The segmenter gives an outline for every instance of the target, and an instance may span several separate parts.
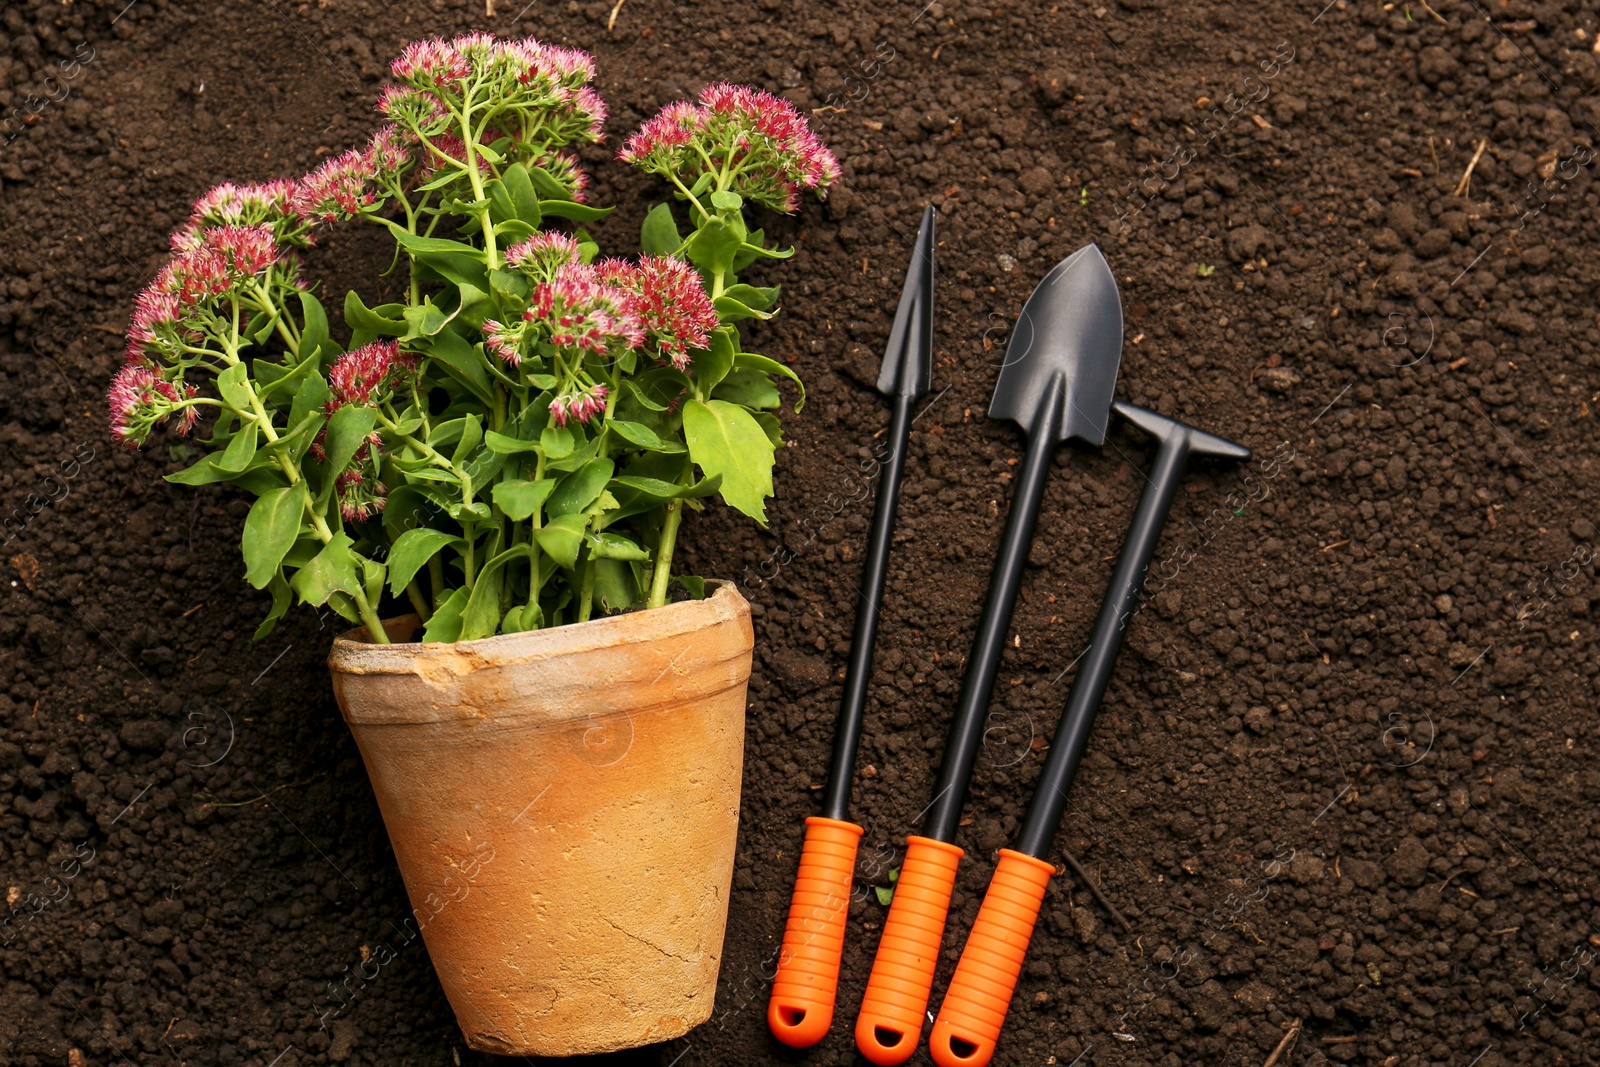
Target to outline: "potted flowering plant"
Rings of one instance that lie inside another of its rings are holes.
[[[682,516],[716,496],[762,524],[780,430],[778,379],[800,380],[785,364],[743,349],[738,322],[774,315],[778,290],[740,280],[760,260],[787,257],[746,220],[756,208],[787,212],[837,178],[839,165],[791,105],[761,91],[721,84],[666,108],[626,140],[619,158],[665,180],[675,196],[646,214],[637,259],[604,258],[584,226],[602,219],[572,145],[599,142],[606,113],[586,53],[478,34],[407,46],[377,107],[387,121],[370,140],[297,179],[213,188],[172,240],[173,256],[136,303],[126,363],[109,389],[113,434],[136,448],[160,425],[203,446],[203,456],[168,480],[189,486],[228,482],[254,496],[240,539],[247,581],[273,596],[261,636],[296,602],[330,608],[361,627],[336,641],[330,661],[339,704],[364,756],[425,941],[471,1046],[496,1053],[578,1054],[672,1038],[710,1016],[731,876],[751,639],[747,606],[732,588],[671,572]],[[325,224],[368,222],[394,239],[397,300],[344,295],[342,343],[297,257]],[[410,613],[384,620],[386,594]]]

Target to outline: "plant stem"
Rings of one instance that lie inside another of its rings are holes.
[[[647,607],[653,608],[665,606],[670,578],[671,563],[679,526],[682,516],[683,503],[681,499],[674,499],[668,505],[656,552],[655,569],[652,578],[652,585]]]
[[[357,611],[373,643],[382,644],[390,644],[390,640],[376,613],[374,606],[369,603],[365,595],[358,590],[351,595],[356,605]]]
[[[422,621],[426,623],[431,616],[431,612],[417,580],[413,578],[406,588],[408,598]]]
[[[583,576],[577,621],[582,622],[590,620],[592,611],[592,603],[595,575],[595,563],[593,558],[586,558],[583,565]]]
[[[435,554],[429,561],[428,567],[430,582],[433,592],[432,606],[435,611],[443,602],[447,593],[443,560],[439,554]]]

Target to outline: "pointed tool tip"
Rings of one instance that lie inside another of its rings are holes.
[[[935,272],[933,239],[935,223],[931,204],[924,212],[906,274],[900,302],[890,334],[877,384],[879,391],[888,396],[922,396],[927,393],[931,378],[933,305]]]

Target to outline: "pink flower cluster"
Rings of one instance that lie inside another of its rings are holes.
[[[520,363],[526,342],[545,340],[559,348],[570,348],[592,354],[604,354],[622,348],[646,348],[681,370],[689,368],[692,349],[705,348],[720,319],[698,273],[688,263],[669,257],[645,256],[636,264],[618,258],[607,259],[592,267],[581,264],[578,241],[564,234],[549,232],[530,237],[507,250],[506,264],[538,281],[522,325],[507,325],[490,319],[482,325],[488,350],[514,367]]]
[[[548,408],[552,421],[559,427],[564,427],[570,419],[582,424],[586,424],[593,418],[603,413],[606,407],[605,400],[608,394],[608,388],[602,384],[595,384],[586,389],[569,391],[558,396],[551,401]]]
[[[415,354],[400,351],[398,343],[391,339],[380,339],[349,351],[338,358],[328,372],[328,382],[331,396],[326,405],[328,414],[348,404],[369,405],[382,402],[396,386],[406,386],[419,371],[419,360]]]
[[[199,393],[194,387],[162,379],[160,368],[153,364],[128,362],[113,379],[108,394],[113,436],[129,450],[138,449],[152,429],[173,415],[178,416],[173,432],[186,437],[198,423],[198,409],[187,401]]]
[[[641,325],[631,311],[629,295],[625,291],[603,283],[593,267],[574,263],[559,268],[551,280],[535,287],[530,307],[523,314],[524,321],[533,326],[535,334],[560,349],[574,349],[587,354],[601,355],[642,345],[644,337]]]
[[[710,344],[710,332],[720,325],[716,311],[699,275],[689,264],[671,257],[643,256],[637,265],[618,259],[608,259],[599,265],[600,276],[605,282],[629,292],[628,309],[639,321],[648,342],[660,356],[681,370],[687,370],[691,362],[690,349],[703,349]]]
[[[396,120],[411,123],[419,116],[447,115],[460,111],[460,103],[468,89],[493,89],[478,94],[478,98],[494,97],[500,112],[495,126],[527,144],[561,145],[573,140],[599,141],[607,110],[602,98],[588,85],[595,73],[592,57],[579,50],[547,45],[533,38],[500,40],[489,34],[473,33],[447,40],[432,38],[411,43],[391,65],[393,78],[433,99],[426,102],[402,91],[390,91],[380,102],[380,110]],[[414,124],[427,133],[421,122]]]
[[[727,187],[742,196],[780,211],[791,212],[798,207],[800,189],[822,190],[840,177],[838,158],[814,135],[805,119],[793,105],[767,92],[719,82],[703,89],[698,104],[680,102],[669,105],[629,137],[618,157],[650,172],[678,177],[687,184],[700,173],[731,171],[733,178]]]
[[[347,522],[359,522],[364,521],[383,511],[386,504],[387,486],[367,467],[375,467],[376,457],[366,453],[370,450],[370,445],[363,445],[363,450],[353,459],[352,464],[336,477],[335,489],[343,519]]]
[[[191,251],[202,243],[204,232],[214,227],[269,225],[279,240],[303,245],[303,221],[293,206],[298,183],[291,179],[278,179],[267,182],[239,184],[224,182],[214,187],[195,202],[188,223],[170,237],[171,248],[179,252]]]
[[[228,225],[187,231],[194,238],[162,267],[152,284],[136,298],[135,311],[128,333],[127,358],[132,361],[147,362],[154,356],[174,355],[186,339],[192,339],[196,320],[210,300],[232,291],[245,280],[258,275],[279,260],[280,250],[270,224],[247,226]]]
[[[581,167],[580,160],[574,153],[562,150],[549,153],[534,160],[531,166],[540,168],[566,189],[573,200],[580,203],[586,200],[586,191],[590,181],[589,176]]]
[[[395,125],[386,125],[377,132],[365,147],[350,149],[326,161],[298,182],[292,200],[292,209],[305,219],[327,221],[351,217],[378,204],[380,199],[373,186],[395,182],[413,157],[405,134]]]
[[[580,253],[578,242],[572,237],[563,233],[552,231],[538,234],[514,245],[505,252],[505,260],[507,265],[541,281],[551,281],[561,268],[579,263]]]

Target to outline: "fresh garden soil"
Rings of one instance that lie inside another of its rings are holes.
[[[1599,17],[1576,2],[1314,3],[807,4],[639,0],[611,3],[449,3],[18,0],[0,15],[0,115],[64,88],[0,152],[0,571],[0,877],[13,910],[0,940],[0,1062],[12,1064],[471,1064],[422,947],[399,927],[410,911],[359,758],[334,705],[322,662],[339,620],[302,612],[253,645],[267,600],[244,585],[236,545],[245,499],[161,483],[185,458],[163,438],[132,456],[111,446],[101,405],[133,297],[162,261],[165,235],[211,183],[297,174],[365,135],[387,56],[425,33],[529,33],[596,52],[614,140],[658,107],[720,77],[771,87],[808,109],[845,162],[844,185],[775,229],[800,249],[765,275],[786,288],[785,313],[749,345],[794,364],[812,392],[789,426],[768,532],[714,510],[685,526],[686,570],[743,582],[757,625],[741,838],[715,1019],[681,1040],[605,1062],[659,1064],[855,1063],[850,1030],[885,911],[867,886],[887,883],[928,794],[1021,451],[1015,429],[984,418],[1010,320],[1045,269],[1085,241],[1099,241],[1122,284],[1128,325],[1120,395],[1252,446],[1252,464],[1190,473],[1078,778],[1061,838],[1128,920],[1123,930],[1071,874],[1053,883],[996,1064],[1263,1065],[1292,1033],[1276,1064],[1600,1064],[1600,785],[1593,714],[1600,683],[1594,566],[1600,342],[1594,146],[1600,139]],[[865,835],[834,1032],[813,1051],[776,1046],[763,1018],[802,827],[822,783],[871,501],[872,447],[888,416],[872,385],[918,215],[931,201],[940,221],[936,389],[915,427],[854,804]],[[1100,451],[1064,450],[1048,492],[959,843],[968,851],[946,940],[941,989],[1001,848],[1018,825],[1152,452],[1121,428]],[[609,251],[628,251],[656,185],[593,152],[599,200],[624,205],[595,231]],[[379,243],[340,231],[312,257],[334,295],[383,268]]]

